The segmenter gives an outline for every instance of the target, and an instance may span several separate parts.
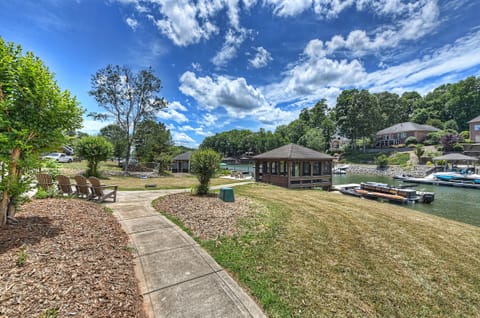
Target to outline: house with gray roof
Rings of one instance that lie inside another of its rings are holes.
[[[480,116],[478,116],[468,122],[469,124],[469,132],[470,132],[469,136],[471,141],[476,143],[480,143]]]
[[[376,134],[376,147],[386,147],[401,144],[405,144],[406,139],[409,137],[415,137],[419,143],[420,142],[424,141],[427,135],[432,132],[439,131],[441,130],[437,128],[429,125],[420,124],[409,122],[404,122],[392,126],[379,131]]]
[[[264,182],[288,188],[321,188],[325,190],[330,190],[332,183],[332,164],[334,157],[311,149],[294,144],[289,144],[253,157],[255,161],[255,177],[257,182]]]
[[[172,159],[172,172],[175,173],[183,172],[186,173],[190,173],[190,160],[192,152],[188,151],[177,156]]]

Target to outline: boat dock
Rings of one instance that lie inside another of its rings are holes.
[[[480,189],[480,184],[476,184],[471,182],[453,181],[443,181],[434,179],[426,178],[419,178],[407,177],[399,178],[397,177],[398,180],[409,183],[427,184],[434,185],[443,186],[458,187],[465,188]]]

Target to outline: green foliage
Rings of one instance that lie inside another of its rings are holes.
[[[43,315],[39,316],[39,318],[57,318],[58,316],[58,309],[54,308],[49,308],[51,309],[47,309]]]
[[[417,144],[418,142],[417,138],[414,136],[409,136],[407,139],[406,137],[405,144],[409,145],[410,144]]]
[[[45,190],[44,189],[39,187],[37,190],[37,191],[34,196],[37,199],[44,199],[54,197],[58,195],[58,189],[54,186],[52,186]]]
[[[163,123],[158,123],[153,120],[147,120],[140,123],[137,129],[135,140],[135,154],[138,159],[143,162],[152,162],[163,153],[167,153],[173,144],[170,133]]]
[[[388,158],[385,154],[381,154],[376,157],[375,158],[375,163],[379,168],[383,168],[388,166]]]
[[[102,136],[110,142],[113,146],[113,156],[117,158],[125,158],[127,151],[127,132],[125,131],[118,125],[112,124],[104,127],[100,130],[100,136]]]
[[[191,169],[192,173],[196,176],[200,183],[197,189],[197,194],[202,195],[207,194],[209,189],[209,184],[210,180],[218,169],[222,158],[220,154],[211,149],[202,149],[194,152],[192,155],[190,160],[191,164]]]
[[[464,148],[462,144],[458,143],[457,143],[453,145],[452,150],[455,152],[463,152]]]
[[[17,254],[16,265],[20,267],[25,265],[28,258],[27,250],[25,246],[22,246]]]
[[[435,132],[428,133],[425,140],[424,141],[425,144],[428,145],[434,145],[439,144],[443,133],[442,131],[439,131]]]
[[[401,153],[395,152],[387,158],[388,164],[391,165],[398,165],[405,166],[408,162],[410,158],[410,157],[409,153]]]
[[[414,153],[418,159],[419,161],[420,159],[425,153],[425,149],[423,145],[421,144],[417,144],[414,150]]]
[[[460,132],[460,135],[466,142],[467,138],[468,140],[470,136],[470,132],[468,130]]]
[[[107,112],[102,114],[96,113],[90,113],[89,116],[99,120],[103,120],[110,118],[115,119],[115,124],[119,126],[121,130],[125,132],[126,142],[125,158],[128,161],[137,133],[137,129],[142,122],[150,120],[155,120],[156,113],[160,110],[168,106],[164,98],[157,96],[162,87],[160,78],[156,77],[151,68],[145,69],[135,73],[128,66],[109,65],[99,70],[92,76],[91,84],[92,90],[88,93],[93,96],[98,103]],[[125,171],[129,166],[125,165]]]
[[[3,192],[0,213],[0,224],[6,223],[6,213],[9,202],[28,189],[30,179],[22,177],[32,169],[38,166],[38,154],[55,148],[62,145],[66,139],[67,133],[81,127],[83,110],[79,106],[77,100],[67,91],[61,91],[56,82],[53,75],[39,58],[30,52],[23,54],[21,47],[10,43],[6,43],[0,37],[0,160],[3,164],[1,172],[0,192]]]
[[[108,159],[112,155],[113,151],[113,145],[109,142],[103,137],[99,136],[88,136],[90,137],[85,137],[79,140],[76,146],[76,153],[81,157],[87,160],[87,167],[86,176],[92,176],[99,177],[99,173],[97,169],[100,162]]]

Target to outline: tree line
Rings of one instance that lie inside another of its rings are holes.
[[[335,106],[329,109],[324,98],[310,108],[303,108],[298,117],[288,124],[278,126],[273,132],[260,129],[257,133],[249,130],[233,130],[219,133],[205,138],[199,148],[212,148],[227,157],[240,157],[246,153],[258,154],[289,143],[296,143],[320,151],[329,151],[331,138],[336,134],[350,139],[353,149],[359,144],[366,145],[373,142],[375,133],[380,130],[396,124],[409,121],[421,124],[427,124],[449,132],[453,134],[468,130],[468,121],[480,115],[480,78],[472,76],[453,84],[445,84],[438,87],[424,96],[414,91],[405,92],[401,95],[389,92],[372,93],[367,90],[350,89],[342,91],[338,97]]]

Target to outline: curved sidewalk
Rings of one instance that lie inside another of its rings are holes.
[[[144,302],[144,306],[147,317],[266,317],[258,306],[238,285],[193,239],[174,224],[154,210],[150,202],[159,196],[175,193],[184,192],[189,190],[155,190],[153,191],[129,191],[119,192],[117,196],[117,202],[108,204],[130,238],[131,244],[134,248],[135,262],[135,268]]]

